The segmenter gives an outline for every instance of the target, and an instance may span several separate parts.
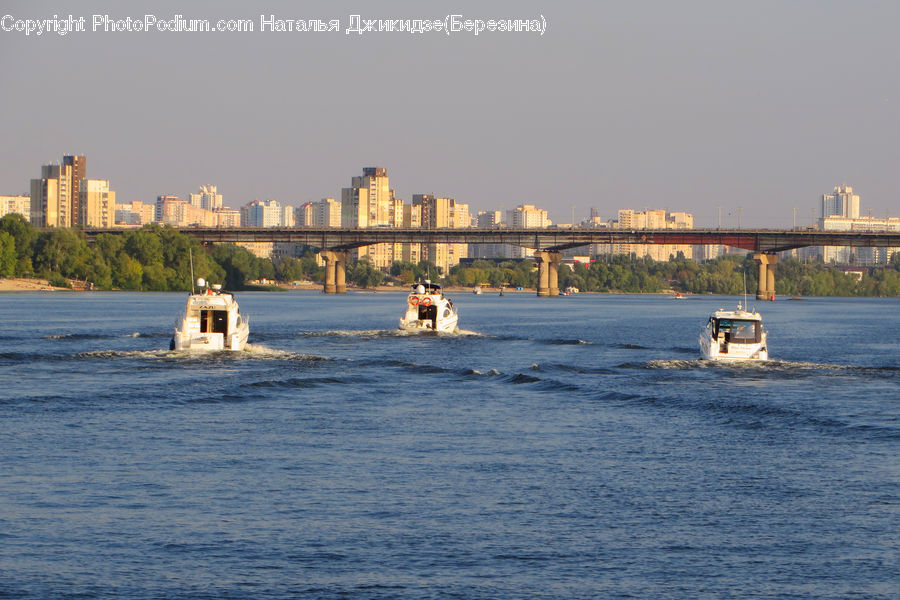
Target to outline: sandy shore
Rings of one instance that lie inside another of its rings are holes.
[[[52,291],[65,289],[67,288],[55,288],[49,285],[48,281],[43,279],[21,278],[2,278],[0,281],[0,292],[19,291]]]

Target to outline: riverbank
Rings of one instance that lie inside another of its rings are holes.
[[[40,291],[51,291],[66,290],[67,288],[52,287],[46,279],[28,278],[2,278],[0,281],[0,292],[10,292],[21,291],[25,292]]]

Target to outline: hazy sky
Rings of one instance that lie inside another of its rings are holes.
[[[0,194],[25,193],[42,166],[72,152],[87,155],[88,177],[109,179],[119,201],[152,201],[162,193],[186,195],[206,183],[217,184],[226,204],[235,208],[257,198],[293,205],[336,196],[364,166],[385,166],[397,195],[407,201],[416,193],[432,193],[469,203],[473,212],[528,203],[549,209],[555,223],[584,218],[592,205],[610,219],[618,208],[663,208],[693,212],[698,226],[715,225],[722,206],[723,226],[736,226],[739,207],[743,226],[782,227],[809,223],[821,195],[844,182],[861,194],[862,213],[898,216],[900,110],[900,2],[801,1],[433,2],[37,2],[0,0],[0,18],[41,19],[71,15],[86,18],[88,31],[64,36],[0,31],[3,128]],[[547,33],[392,33],[344,34],[354,13],[370,19],[441,19],[453,13],[472,19],[547,19]],[[139,17],[254,20],[255,33],[103,33],[90,31],[93,14]],[[259,33],[260,14],[287,19],[340,19],[340,33]]]

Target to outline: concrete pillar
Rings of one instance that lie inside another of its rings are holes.
[[[338,261],[338,252],[327,250],[321,250],[320,254],[325,262],[325,276],[324,293],[329,294],[336,294],[336,265]]]
[[[549,276],[548,280],[549,288],[549,297],[556,297],[560,295],[558,284],[558,269],[562,259],[562,254],[555,252],[549,252]]]
[[[549,297],[549,252],[541,251],[535,251],[533,257],[538,269],[538,276],[537,297]]]
[[[754,257],[758,262],[758,281],[757,300],[766,299],[767,273],[767,264],[763,257],[766,255],[755,255]]]
[[[320,254],[325,262],[325,276],[324,293],[329,294],[346,294],[346,266],[348,259],[348,253],[332,250],[321,250]]]
[[[542,297],[554,297],[559,295],[558,278],[558,267],[562,257],[560,253],[556,252],[537,250],[534,254],[534,260],[538,267],[538,283],[537,296]]]
[[[335,293],[340,294],[346,294],[346,268],[348,257],[348,253],[344,252],[339,252],[334,254],[336,254],[338,258],[335,262]]]
[[[777,254],[765,253],[754,254],[754,259],[758,262],[759,266],[758,287],[756,296],[757,300],[775,300],[774,267],[778,260]]]

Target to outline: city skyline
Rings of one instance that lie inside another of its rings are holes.
[[[173,194],[160,194],[150,201],[142,200],[134,200],[126,202],[117,202],[115,194],[110,195],[116,206],[125,207],[134,203],[148,205],[159,202],[161,198],[168,198],[185,205],[205,210],[225,211],[229,213],[244,212],[254,205],[262,205],[276,203],[290,213],[291,224],[285,224],[283,218],[279,219],[279,226],[294,226],[294,212],[303,207],[314,204],[313,200],[295,204],[281,201],[275,198],[255,199],[236,203],[223,201],[223,194],[218,193],[216,185],[207,183],[194,187],[200,191],[186,194],[187,199],[183,199],[185,195]],[[791,228],[804,228],[809,225],[821,225],[823,217],[835,214],[854,218],[862,216],[860,212],[860,194],[853,194],[853,186],[843,183],[833,187],[833,193],[820,194],[816,200],[816,206],[810,207],[808,224],[798,219],[799,207],[794,207]],[[588,216],[575,213],[575,207],[571,206],[572,221],[561,223],[565,226],[596,226],[600,223],[613,223],[621,219],[622,210],[636,212],[634,207],[627,208],[620,206],[614,210],[614,214],[604,218],[602,210],[595,206],[589,207]],[[700,226],[729,229],[753,228],[742,226],[742,211],[740,207],[733,213],[729,212],[723,217],[723,206],[717,206],[717,223]],[[65,155],[62,160],[50,161],[40,167],[41,175],[46,177],[48,170],[67,168],[85,159],[84,155],[77,156]],[[832,208],[837,198],[837,206],[841,206],[841,199],[850,192],[854,208],[849,212],[843,212],[839,209]],[[409,199],[395,197],[398,205],[414,205],[417,197],[434,196],[432,194],[413,193]],[[488,210],[478,210],[471,213],[472,219],[482,214],[513,214],[512,210],[499,210],[495,208]],[[374,175],[376,171],[386,178],[387,169],[383,167],[362,167],[364,174]],[[645,206],[644,211],[678,214],[688,211],[674,211],[669,208],[662,209]],[[878,217],[869,206],[865,211],[865,216],[870,219]],[[110,187],[110,180],[90,180],[84,177],[84,182],[103,183]],[[73,186],[79,185],[82,181],[77,179],[73,170],[70,181]],[[0,189],[0,197],[12,199],[19,194],[3,194]],[[394,202],[394,190],[392,185],[389,191],[391,199],[390,203]],[[30,189],[34,192],[35,179],[30,179]],[[886,209],[884,219],[891,218],[890,209]],[[345,197],[349,189],[341,188],[341,196]],[[81,176],[85,176],[83,163],[79,171]],[[548,210],[538,207],[545,214],[544,219],[549,214]],[[353,175],[352,179],[354,183],[361,178]],[[787,228],[787,224],[771,228]],[[380,226],[389,225],[388,221],[384,221]],[[333,198],[325,198],[318,201],[333,200]],[[523,206],[534,206],[520,203],[519,208]],[[351,215],[343,215],[352,221]],[[504,218],[503,223],[509,225]],[[22,196],[27,198],[28,194]]]
[[[733,225],[768,227],[810,224],[821,197],[838,184],[851,184],[865,199],[865,211],[885,217],[896,204],[895,147],[900,127],[895,116],[900,87],[890,65],[900,46],[891,29],[900,7],[892,3],[758,3],[750,14],[745,7],[696,2],[560,7],[533,2],[496,4],[488,9],[473,3],[423,9],[419,3],[397,2],[373,7],[360,4],[269,4],[263,12],[285,18],[341,19],[340,33],[76,33],[27,37],[16,31],[0,31],[0,59],[11,93],[5,100],[10,144],[0,165],[0,194],[26,193],[36,165],[52,163],[62,152],[90,156],[91,171],[109,179],[119,202],[145,201],[173,192],[182,197],[213,181],[233,209],[255,199],[274,199],[293,206],[339,195],[349,175],[370,164],[390,168],[397,197],[409,201],[416,193],[435,193],[468,204],[473,212],[531,204],[548,209],[552,221],[564,223],[597,207],[610,220],[619,208],[662,208],[693,213],[698,226]],[[431,15],[458,14],[473,18],[546,18],[547,32],[442,36],[404,33],[345,34],[349,15],[414,19]],[[98,2],[81,5],[9,3],[2,13],[25,19],[101,12],[121,17],[148,12],[192,18],[258,18],[262,11],[231,2],[197,3],[188,8],[169,2],[121,6]]]

